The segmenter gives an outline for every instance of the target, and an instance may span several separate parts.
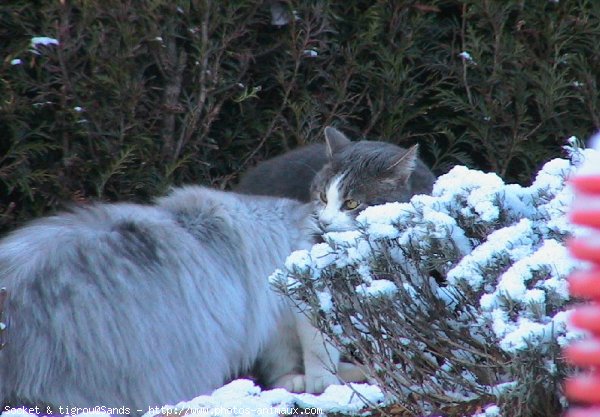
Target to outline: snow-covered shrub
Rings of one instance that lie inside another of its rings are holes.
[[[437,181],[431,196],[417,195],[408,203],[394,203],[367,208],[359,217],[360,230],[326,234],[323,242],[309,250],[295,252],[288,258],[284,271],[278,271],[270,278],[277,288],[306,309],[311,318],[339,344],[349,356],[364,364],[371,377],[391,396],[416,412],[428,412],[470,402],[481,404],[497,403],[512,416],[557,416],[563,406],[559,382],[568,369],[560,357],[560,347],[575,335],[565,328],[569,300],[565,277],[576,264],[568,256],[564,244],[572,229],[564,217],[572,195],[564,180],[575,167],[570,160],[556,159],[545,164],[530,187],[506,184],[496,175],[457,166]],[[579,158],[592,151],[571,151]]]

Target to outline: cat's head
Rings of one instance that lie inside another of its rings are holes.
[[[326,127],[325,132],[326,152],[329,161],[316,175],[311,185],[311,197],[316,206],[316,213],[319,224],[323,232],[351,230],[355,228],[355,220],[358,214],[367,207],[392,201],[408,201],[412,195],[409,180],[417,161],[417,144],[408,150],[385,142],[364,141],[352,142],[344,134],[332,127]]]

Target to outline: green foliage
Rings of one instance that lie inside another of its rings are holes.
[[[352,130],[355,136],[382,139],[406,146],[420,142],[423,157],[441,174],[457,163],[496,172],[507,180],[527,183],[542,162],[560,153],[564,139],[572,135],[584,137],[600,127],[600,104],[597,92],[600,61],[600,4],[591,0],[541,1],[537,2],[476,0],[419,2],[413,1],[305,1],[216,0],[123,2],[115,1],[64,1],[48,2],[17,0],[0,4],[0,47],[4,53],[0,71],[0,230],[5,231],[30,218],[53,210],[62,202],[100,199],[145,201],[164,192],[169,185],[193,182],[228,188],[242,171],[260,160],[309,142],[321,140],[323,127],[329,124]],[[271,23],[272,4],[282,4],[288,23],[278,26]],[[60,44],[31,47],[34,35],[56,38]],[[469,51],[472,61],[458,55]]]

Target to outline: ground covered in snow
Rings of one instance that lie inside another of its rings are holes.
[[[384,395],[378,387],[367,384],[355,384],[330,386],[323,394],[317,396],[310,394],[294,394],[282,389],[262,390],[250,380],[241,379],[232,382],[221,388],[216,390],[210,395],[205,395],[173,405],[151,408],[145,411],[144,417],[186,415],[211,416],[264,416],[287,415],[320,415],[324,413],[335,413],[350,414],[357,413],[367,408],[372,408],[384,403]],[[105,417],[109,414],[105,408],[99,406],[95,409],[84,409],[66,408],[56,411],[62,411],[62,415],[79,415],[79,417]],[[40,414],[45,414],[46,410],[10,409],[2,413],[2,417],[32,417],[36,411]]]

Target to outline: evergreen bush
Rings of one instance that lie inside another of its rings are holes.
[[[0,70],[0,230],[5,231],[28,219],[55,209],[61,201],[84,202],[93,199],[147,201],[173,184],[196,182],[226,188],[250,165],[294,147],[321,139],[323,126],[330,124],[351,130],[351,135],[389,141],[405,146],[420,142],[423,157],[440,175],[458,163],[497,173],[504,179],[527,184],[543,162],[559,154],[563,140],[570,135],[585,137],[600,126],[597,86],[600,69],[600,3],[590,0],[537,1],[498,0],[368,1],[217,0],[122,2],[114,0],[62,1],[51,2],[16,0],[0,4],[0,45],[3,55]]]
[[[559,416],[565,404],[561,389],[562,380],[569,370],[561,358],[561,347],[578,334],[565,328],[569,305],[566,276],[576,264],[568,255],[563,242],[573,232],[564,215],[571,200],[571,191],[564,184],[573,167],[567,159],[555,159],[547,163],[528,187],[505,183],[496,175],[457,166],[437,180],[432,196],[417,195],[408,203],[392,203],[368,208],[358,216],[359,231],[325,233],[324,241],[307,250],[294,252],[287,260],[285,270],[274,273],[271,279],[275,286],[298,306],[345,351],[365,366],[370,376],[395,400],[417,415],[448,410],[455,406],[464,410],[472,403],[482,406],[494,402],[510,417]],[[583,155],[577,151],[573,155],[578,159]]]

